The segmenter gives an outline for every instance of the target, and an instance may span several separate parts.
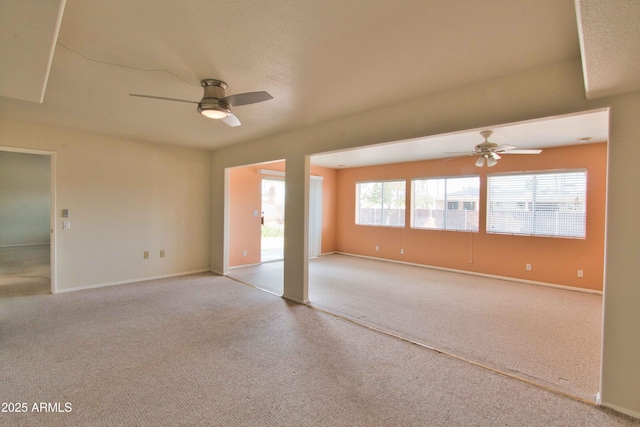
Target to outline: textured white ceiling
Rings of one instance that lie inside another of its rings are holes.
[[[640,89],[640,2],[629,0],[575,0],[544,0],[515,1],[511,0],[369,0],[365,1],[249,0],[192,0],[188,2],[165,0],[61,0],[0,0],[0,118],[43,124],[157,142],[213,149],[407,101],[415,98],[579,57],[582,52],[587,97],[594,98]],[[199,81],[206,78],[223,79],[229,84],[228,94],[265,90],[275,97],[270,101],[233,109],[244,125],[234,128],[198,115],[195,105],[130,97],[130,92],[198,101],[203,93]],[[502,126],[499,131],[514,145],[551,144],[580,137],[575,116],[543,121],[535,131],[544,138],[515,134],[519,130],[532,131],[531,126]],[[412,155],[443,157],[438,142],[466,150],[476,144],[477,130],[433,138],[420,151],[412,140]],[[401,150],[378,146],[362,152],[340,154],[351,163],[377,162],[376,157],[387,158]],[[606,126],[596,130],[586,128],[583,136],[606,135]],[[63,8],[64,14],[55,46],[57,26]]]
[[[406,101],[421,96],[580,57],[580,52],[573,0],[480,0],[378,0],[356,1],[332,0],[317,1],[295,0],[192,0],[184,3],[171,0],[67,0],[44,101],[41,105],[0,97],[0,118],[44,124],[164,143],[210,148],[224,146]],[[198,82],[205,78],[220,78],[229,84],[228,94],[264,90],[275,97],[271,101],[233,109],[243,125],[234,129],[198,115],[195,105],[129,97],[130,92],[197,100],[203,95]]]
[[[593,99],[615,95],[627,92],[640,90],[640,1],[634,0],[576,0],[578,14],[579,32],[581,41],[582,57],[587,97]]]
[[[9,97],[39,103],[43,101],[56,41],[64,8],[65,0],[0,0],[0,96]]]
[[[312,156],[311,161],[312,165],[334,168],[355,167],[434,159],[461,157],[473,152],[475,145],[484,141],[479,132],[486,129],[473,129],[455,133],[425,137],[349,150],[328,153]],[[609,116],[608,110],[604,109],[576,114],[553,117],[517,123],[511,123],[492,128],[493,133],[488,140],[495,143],[512,145],[519,149],[541,149],[589,143],[608,142]]]

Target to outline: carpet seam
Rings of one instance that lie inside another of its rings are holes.
[[[358,321],[314,306],[309,303],[304,305],[312,309],[373,331],[417,346],[452,358],[459,361],[470,364],[483,369],[533,386],[592,406],[597,407],[596,403],[586,399],[546,386],[489,366],[463,357],[447,351],[410,339]]]

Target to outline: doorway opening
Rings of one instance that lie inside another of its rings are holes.
[[[262,181],[261,228],[261,263],[283,260],[284,256],[284,232],[285,220],[284,215],[285,193],[285,183],[284,179],[269,177],[263,177]]]
[[[0,296],[20,296],[55,293],[55,284],[54,203],[54,153],[4,147],[0,147],[0,204],[4,208],[0,212]]]

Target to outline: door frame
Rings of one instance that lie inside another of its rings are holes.
[[[50,172],[50,292],[53,294],[57,293],[57,261],[56,238],[56,152],[51,151],[31,149],[18,147],[0,146],[0,151],[19,153],[31,154],[49,156]]]
[[[285,176],[284,172],[280,173],[279,171],[266,171],[269,173],[265,173],[265,170],[259,170],[259,173],[262,175],[261,180],[261,207],[260,205],[262,221],[264,221],[265,217],[264,200],[264,184],[265,180],[281,182],[284,193],[285,192],[284,196],[286,200]],[[261,227],[260,246],[260,263],[269,262],[270,260],[265,261],[263,254],[264,247],[263,246],[264,241],[262,235],[264,222]],[[283,223],[284,223],[286,228],[286,219],[283,218]],[[284,250],[284,237],[282,238],[283,244],[283,252]],[[284,258],[284,252],[283,254],[283,258],[275,261],[282,261]],[[284,218],[284,204],[283,206],[283,216]]]

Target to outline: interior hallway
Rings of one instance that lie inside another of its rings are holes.
[[[593,402],[599,387],[602,317],[602,296],[598,295],[481,277],[343,255],[329,255],[309,260],[309,299],[312,306],[360,323],[425,345],[557,391]],[[283,268],[282,261],[255,266],[231,269],[230,277],[279,295],[283,293]]]

